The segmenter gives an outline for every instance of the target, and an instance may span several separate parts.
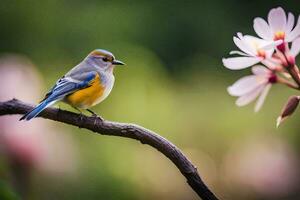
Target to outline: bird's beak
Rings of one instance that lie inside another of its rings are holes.
[[[125,65],[125,63],[122,63],[124,62],[117,60],[115,60],[111,63],[114,65]]]

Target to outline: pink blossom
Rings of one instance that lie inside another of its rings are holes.
[[[292,42],[292,43],[290,51],[290,54],[294,57],[295,57],[299,54],[300,50],[300,37],[296,39]]]
[[[239,97],[235,103],[239,106],[243,106],[248,104],[253,101],[258,97],[258,99],[255,106],[255,112],[259,111],[272,85],[272,84],[276,83],[277,79],[276,75],[270,70],[262,66],[258,65],[253,67],[252,68],[253,75],[246,76],[242,78],[235,82],[232,86],[228,87],[228,91],[230,95]]]
[[[35,169],[48,174],[72,173],[76,168],[75,146],[71,137],[65,134],[64,131],[59,129],[50,123],[43,120],[38,120],[28,123],[23,123],[18,120],[20,116],[2,116],[0,119],[0,154],[5,155],[10,162],[18,163],[20,168]],[[0,57],[0,100],[5,101],[13,98],[17,98],[28,101],[32,101],[36,98],[40,98],[41,96],[40,91],[42,83],[39,75],[35,67],[28,59],[21,56],[8,54],[8,55]],[[23,84],[27,82],[32,84]]]
[[[241,51],[233,51],[229,53],[231,54],[235,54],[240,55],[240,56],[229,58],[224,58],[222,59],[224,66],[230,69],[234,70],[243,69],[251,66],[263,61],[267,59],[271,59],[271,57],[273,53],[276,46],[280,44],[283,40],[273,41],[266,41],[262,39],[257,38],[253,36],[247,35],[243,36],[241,33],[237,33],[237,37],[233,37],[233,40],[236,45]]]
[[[290,42],[297,38],[300,34],[300,17],[299,15],[298,20],[296,26],[294,27],[295,18],[293,14],[288,12],[288,17],[283,9],[284,8],[279,7],[271,9],[268,15],[268,22],[267,22],[262,18],[258,17],[254,19],[254,29],[258,36],[259,36],[264,39],[269,41],[276,40],[283,40],[287,42]]]
[[[263,199],[284,199],[284,197],[297,191],[299,173],[298,168],[298,160],[297,153],[291,149],[288,143],[281,138],[269,133],[256,135],[257,131],[253,131],[244,141],[239,140],[228,152],[224,159],[223,172],[227,186],[235,191],[242,191],[247,194],[248,194],[254,191],[264,197]]]

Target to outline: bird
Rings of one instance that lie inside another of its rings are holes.
[[[95,49],[87,55],[88,56],[58,80],[56,83],[40,102],[37,106],[20,118],[20,120],[25,120],[29,121],[39,115],[43,110],[59,101],[65,102],[81,112],[81,110],[86,110],[95,115],[89,108],[98,104],[108,97],[114,85],[115,78],[113,72],[115,66],[121,66],[126,64],[121,61],[116,60],[114,55],[109,51],[102,49]]]

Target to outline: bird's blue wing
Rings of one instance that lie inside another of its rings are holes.
[[[35,117],[46,108],[50,106],[56,102],[62,99],[66,96],[76,91],[90,86],[97,74],[97,72],[86,72],[88,73],[79,74],[78,76],[74,77],[63,77],[57,81],[56,85],[48,92],[43,100],[31,111],[23,116],[20,120],[29,120]]]
[[[74,92],[80,89],[86,88],[86,87],[90,86],[91,82],[95,79],[97,72],[87,72],[85,73],[79,74],[76,76],[71,76],[73,77],[68,76],[66,77],[64,76],[56,82],[56,83],[52,88],[45,96],[44,98],[41,102],[49,98],[52,99],[58,99]]]

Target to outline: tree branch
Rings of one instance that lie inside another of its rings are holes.
[[[87,129],[100,134],[105,135],[117,136],[131,138],[139,141],[143,144],[147,144],[153,147],[170,159],[186,178],[189,185],[203,200],[219,200],[208,188],[202,180],[199,175],[196,168],[186,156],[173,144],[161,136],[138,125],[122,123],[113,122],[105,120],[103,121],[95,117],[81,116],[78,114],[67,111],[65,111],[55,108],[47,108],[38,116],[46,119],[50,119],[56,121]],[[33,106],[24,103],[18,100],[14,99],[6,102],[0,102],[0,116],[14,114],[24,114],[33,109]]]

